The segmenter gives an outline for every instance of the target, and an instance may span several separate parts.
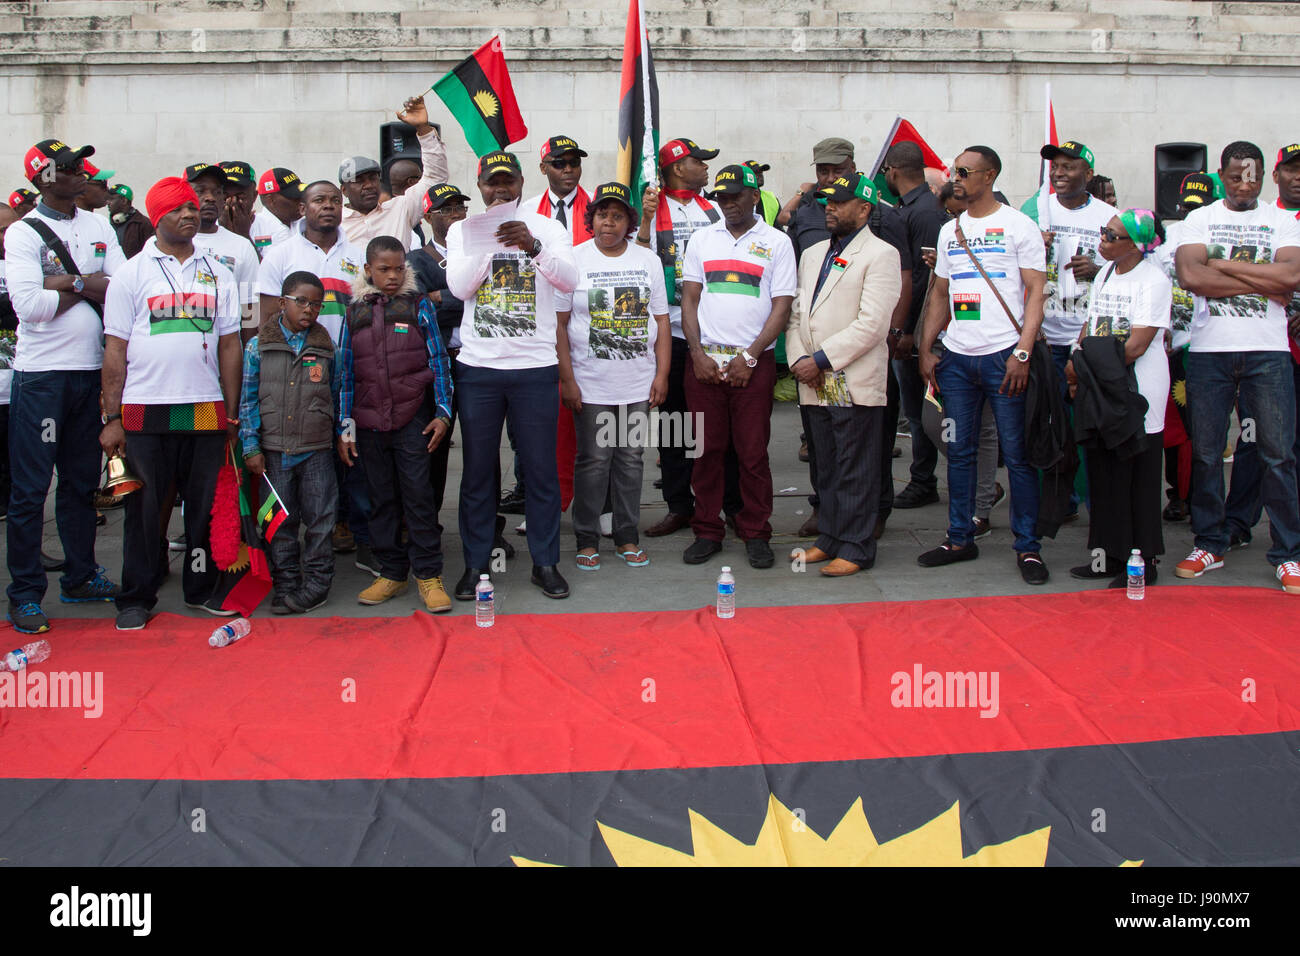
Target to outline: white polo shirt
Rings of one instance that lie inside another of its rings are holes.
[[[263,208],[257,212],[252,221],[250,233],[254,247],[260,256],[264,258],[272,248],[288,240],[292,233],[291,226],[287,226],[277,217],[267,209]]]
[[[287,241],[273,247],[261,263],[258,274],[257,291],[259,295],[281,296],[284,278],[296,271],[308,271],[320,278],[325,288],[325,298],[318,321],[330,334],[333,342],[337,345],[346,309],[350,301],[352,285],[363,269],[364,251],[348,241],[341,227],[337,230],[336,242],[326,251],[305,237],[305,218],[295,223]]]
[[[556,292],[573,292],[578,278],[569,232],[557,222],[521,209],[516,215],[544,245],[535,260],[516,248],[470,257],[463,251],[462,222],[453,223],[448,232],[446,273],[449,290],[465,303],[465,313],[460,328],[461,350],[457,360],[467,365],[496,369],[524,369],[556,365]]]
[[[683,282],[698,282],[703,286],[697,312],[703,347],[722,346],[746,349],[759,335],[770,316],[774,297],[796,295],[797,278],[793,248],[788,236],[759,219],[739,238],[733,237],[723,219],[693,233],[686,252],[682,270]],[[775,339],[766,349],[775,349]]]
[[[151,237],[138,255],[127,262],[112,279],[105,305],[105,333],[127,341],[127,370],[122,404],[165,405],[221,401],[223,397],[219,375],[218,342],[219,336],[239,332],[240,310],[234,275],[211,255],[198,249],[183,262],[158,250],[156,237]]]
[[[82,275],[101,273],[112,276],[127,263],[109,219],[76,208],[72,219],[52,218],[41,214],[39,206],[20,221],[12,224],[5,234],[7,283],[11,301],[19,322],[13,369],[26,372],[95,370],[102,367],[102,320],[88,302],[81,300],[58,316],[59,292],[44,289],[44,278],[66,275],[57,258],[26,220],[39,219],[63,242]]]

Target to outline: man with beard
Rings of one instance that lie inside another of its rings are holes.
[[[835,179],[822,193],[827,200],[826,218],[832,239],[812,247],[799,267],[799,310],[788,331],[787,354],[794,357],[790,369],[800,383],[800,403],[808,406],[808,422],[820,453],[819,491],[822,505],[815,547],[791,554],[811,564],[828,562],[820,573],[830,577],[851,575],[874,564],[877,546],[872,533],[879,500],[881,421],[885,408],[889,367],[888,325],[901,290],[898,252],[865,227],[877,199],[875,187],[867,177],[856,173]]]
[[[339,180],[346,202],[341,225],[350,242],[363,249],[370,239],[380,235],[390,235],[399,240],[409,252],[413,231],[423,215],[423,199],[429,187],[448,179],[448,169],[444,147],[437,130],[429,121],[423,96],[408,98],[396,115],[399,120],[414,126],[421,151],[422,178],[403,194],[381,202],[382,167],[372,158],[356,156],[344,161],[339,167]]]
[[[199,200],[200,226],[192,241],[197,250],[209,254],[235,276],[245,338],[250,338],[256,332],[258,321],[257,279],[259,258],[250,240],[220,225],[219,221],[227,202],[227,174],[219,164],[197,163],[185,168],[185,178],[191,185]]]

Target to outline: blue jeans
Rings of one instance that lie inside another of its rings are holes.
[[[1300,497],[1297,492],[1295,445],[1296,431],[1295,381],[1290,353],[1284,351],[1221,353],[1192,351],[1186,357],[1188,409],[1192,440],[1192,484],[1189,504],[1196,547],[1220,556],[1227,552],[1230,538],[1224,495],[1223,452],[1226,447],[1231,413],[1235,403],[1242,423],[1253,421],[1262,499],[1269,516],[1273,546],[1266,555],[1273,566],[1300,558]]]
[[[98,438],[101,428],[99,405],[100,371],[13,372],[9,427],[10,466],[12,483],[7,524],[7,560],[11,581],[7,591],[11,603],[42,602],[48,582],[41,560],[44,511],[53,473],[57,470],[56,521],[67,564],[60,581],[64,591],[79,587],[95,575],[97,566],[94,551],[96,520],[93,498],[100,474],[101,453]]]
[[[1025,436],[1025,395],[1014,397],[997,393],[1006,372],[1006,362],[1014,348],[1010,347],[999,352],[981,356],[969,356],[946,350],[936,372],[945,418],[951,420],[953,438],[947,448],[950,509],[948,538],[954,545],[963,546],[973,542],[977,451],[981,419],[985,400],[990,404],[997,427],[999,443],[1009,479],[1011,522],[1017,553],[1040,552],[1040,541],[1036,531],[1039,496],[1038,476],[1026,459]]]
[[[456,362],[455,373],[463,449],[463,465],[459,509],[459,522],[466,568],[488,569],[495,532],[499,490],[498,476],[502,425],[507,419],[511,422],[516,440],[516,456],[523,469],[528,546],[535,566],[551,566],[559,564],[560,492],[556,458],[556,434],[559,409],[558,366],[505,370],[472,366]]]
[[[1263,514],[1262,474],[1256,442],[1248,442],[1239,439],[1235,450],[1231,478],[1226,503],[1226,514],[1229,533],[1241,535],[1246,541],[1251,540],[1253,527],[1258,523]],[[1297,406],[1297,422],[1300,423],[1300,364],[1293,363],[1292,368],[1294,376]],[[1293,453],[1300,468],[1300,427],[1298,427]]]

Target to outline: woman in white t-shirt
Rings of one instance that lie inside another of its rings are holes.
[[[1070,570],[1079,579],[1110,578],[1110,588],[1126,586],[1126,564],[1132,549],[1139,549],[1145,561],[1146,584],[1156,581],[1155,557],[1164,553],[1161,518],[1161,496],[1164,420],[1170,382],[1163,341],[1169,328],[1173,285],[1150,254],[1162,241],[1162,231],[1153,211],[1131,208],[1112,218],[1101,230],[1100,254],[1106,262],[1092,282],[1086,322],[1080,336],[1115,336],[1124,340],[1124,360],[1134,367],[1138,390],[1147,403],[1144,425],[1145,439],[1138,454],[1123,458],[1113,449],[1089,446],[1085,459],[1090,492],[1089,549],[1106,555],[1104,566],[1096,562]],[[1066,371],[1072,396],[1078,387],[1072,362]]]
[[[650,409],[660,405],[666,396],[671,353],[669,317],[662,265],[653,253],[628,241],[638,223],[627,187],[617,182],[597,186],[585,213],[586,225],[594,237],[573,250],[580,277],[573,293],[557,293],[557,345],[562,401],[573,412],[577,441],[572,519],[577,543],[576,565],[583,570],[599,570],[599,519],[608,493],[612,504],[615,551],[631,567],[644,567],[650,560],[639,546],[638,530],[643,450],[657,430],[650,417]]]

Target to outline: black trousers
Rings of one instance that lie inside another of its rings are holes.
[[[878,453],[879,480],[877,514],[880,519],[887,519],[892,512],[894,496],[892,467],[893,452],[900,413],[900,392],[893,374],[887,367],[886,376],[886,406],[880,407]],[[810,483],[813,491],[808,497],[809,504],[820,512],[821,506],[821,485],[815,436],[810,426],[809,409],[817,407],[800,404],[802,425],[808,447]]]
[[[808,439],[817,443],[821,454],[818,478],[820,494],[817,547],[834,557],[845,559],[865,567],[872,567],[876,554],[876,542],[873,536],[880,499],[880,471],[877,464],[881,451],[882,421],[885,416],[885,407],[854,406],[845,407],[802,406],[809,426]]]
[[[387,432],[357,428],[357,449],[360,460],[354,467],[364,467],[367,489],[370,500],[369,528],[372,552],[379,563],[382,576],[390,580],[406,581],[411,572],[423,579],[440,576],[443,568],[440,526],[433,487],[429,475],[430,456],[427,450],[428,437],[421,433],[431,420],[427,412],[422,410],[402,428]],[[404,549],[399,540],[404,517],[408,533],[408,544]]]
[[[1146,560],[1164,553],[1161,506],[1163,434],[1147,435],[1143,451],[1129,459],[1121,459],[1106,449],[1088,447],[1085,462],[1091,498],[1088,548],[1102,550],[1106,556],[1108,568],[1123,568],[1133,548],[1138,548]]]
[[[154,608],[167,561],[165,530],[161,525],[162,515],[170,513],[174,494],[179,490],[184,504],[183,515],[187,549],[182,561],[182,585],[185,603],[199,605],[210,598],[219,575],[209,548],[210,517],[218,474],[226,459],[226,434],[222,432],[200,433],[126,434],[126,458],[130,470],[145,482],[143,487],[126,498],[123,532],[123,565],[120,597],[115,601],[119,611],[133,607]]]
[[[665,423],[661,428],[658,451],[661,465],[662,493],[669,512],[689,518],[695,513],[695,501],[691,486],[693,459],[685,455],[686,449],[679,447],[670,447],[667,438],[668,427]],[[685,392],[685,375],[693,375],[687,344],[684,339],[673,337],[670,370],[667,394],[664,402],[657,410],[662,414],[673,412],[683,417],[688,414]],[[729,445],[724,460],[724,485],[723,512],[730,517],[736,515],[743,507],[739,476],[739,462],[733,446]]]

